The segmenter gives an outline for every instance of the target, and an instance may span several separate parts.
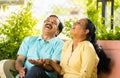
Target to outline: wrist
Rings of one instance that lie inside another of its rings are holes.
[[[22,64],[16,60],[15,63],[15,68],[17,71],[17,72],[21,71],[19,70],[23,68],[23,64]]]
[[[49,60],[49,65],[51,65],[52,61],[53,60]]]
[[[17,72],[20,72],[21,71],[23,67],[18,67],[16,68]]]
[[[23,67],[23,63],[24,64],[22,60],[16,60],[15,63],[16,64],[22,67]]]
[[[50,59],[46,59],[44,62],[45,65],[51,65],[51,61],[53,60]]]
[[[52,60],[50,58],[49,61],[46,63],[49,65],[51,65]]]

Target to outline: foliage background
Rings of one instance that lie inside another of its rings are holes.
[[[106,6],[107,6],[106,14],[106,18],[103,18],[102,15],[102,7],[99,3],[98,8],[97,10],[96,7],[96,1],[94,0],[95,1],[91,0],[88,0],[83,2],[87,5],[84,5],[84,6],[86,9],[85,13],[90,20],[95,24],[96,28],[96,36],[97,40],[120,40],[120,28],[119,24],[120,20],[118,17],[115,16],[120,16],[120,6],[119,2],[120,2],[119,0],[115,0],[114,3],[114,27],[115,28],[111,29],[111,25],[109,24],[111,24],[110,20],[112,17],[110,16],[110,12],[112,12],[108,9],[111,9],[110,2],[108,2]],[[70,19],[69,20],[65,20],[64,22],[65,26],[65,29],[63,33],[68,37],[70,38],[70,36],[69,32],[72,25],[71,22],[75,21]],[[102,23],[104,19],[107,23],[105,25],[103,24]]]
[[[114,39],[120,40],[120,24],[119,26],[120,18],[120,0],[114,0],[114,28],[112,31],[110,28],[110,20],[109,22],[110,16],[110,4],[108,1],[107,6],[107,12],[106,19],[108,23],[104,25],[103,26],[102,22],[104,18],[102,18],[101,13],[102,12],[101,9],[102,7],[100,3],[98,7],[99,8],[97,11],[96,6],[96,1],[98,0],[69,0],[71,4],[71,5],[76,6],[72,8],[60,6],[55,5],[52,9],[53,10],[52,14],[55,14],[61,17],[63,17],[62,20],[64,23],[64,29],[62,33],[66,35],[66,36],[70,38],[70,36],[69,32],[73,22],[74,21],[77,19],[79,19],[79,17],[76,13],[80,13],[82,8],[85,12],[84,13],[89,19],[93,21],[96,26],[97,30],[96,35],[97,35],[97,39],[109,39],[116,40]],[[28,5],[17,12],[13,12],[8,16],[6,20],[1,23],[0,24],[0,60],[5,59],[15,59],[16,57],[17,52],[20,45],[24,37],[33,35],[37,35],[41,32],[35,29],[37,22],[38,24],[38,18],[37,20],[35,16],[34,18],[32,11],[31,10],[33,6],[31,2],[31,1],[25,4]],[[48,12],[46,12],[46,14],[51,14]],[[64,19],[65,16],[68,19]],[[41,13],[40,11],[39,16]],[[43,7],[42,10],[44,10]],[[39,11],[39,10],[40,9],[36,10]],[[40,19],[44,20],[41,18],[40,18]],[[67,4],[62,4],[65,5]],[[76,8],[77,6],[77,10]],[[79,10],[80,12],[78,12]],[[76,18],[77,16],[78,18]],[[40,7],[40,4],[39,5]],[[52,7],[52,4],[51,5]]]
[[[111,3],[109,2],[107,2],[106,7],[106,15],[105,13],[106,17],[104,18],[102,17],[101,14],[102,10],[101,12],[102,6],[99,5],[98,8],[100,9],[96,10],[98,9],[94,8],[94,4],[92,5],[90,5],[89,9],[86,11],[89,19],[91,19],[96,26],[97,30],[96,32],[96,36],[98,40],[120,40],[120,30],[119,32],[120,28],[119,23],[118,23],[120,20],[120,19],[116,18],[117,14],[119,17],[120,11],[118,13],[118,11],[120,8],[120,4],[118,4],[119,1],[118,0],[114,0],[114,8],[113,6],[114,10],[114,20],[113,22],[114,26],[112,30],[111,27],[111,23],[110,19],[113,18],[113,16],[112,18],[110,14],[111,12],[110,8],[111,10]],[[106,23],[104,24],[106,25],[102,24],[103,20],[104,20],[108,23]],[[87,5],[89,6],[90,1],[89,3],[88,1]]]
[[[38,22],[37,19],[32,16],[31,7],[32,9],[32,3],[30,2],[25,3],[27,4],[27,6],[23,8],[16,13],[17,12],[12,12],[10,16],[3,22],[0,25],[0,33],[2,36],[0,39],[0,60],[5,59],[15,59],[16,57],[16,52],[17,52],[20,45],[24,37],[32,35],[37,32],[39,31],[33,32],[34,31],[35,31],[34,27],[37,23]]]

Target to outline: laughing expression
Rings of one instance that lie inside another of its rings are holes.
[[[54,33],[58,32],[58,28],[59,22],[58,18],[54,17],[48,17],[44,22],[43,31],[44,33],[48,33],[51,34],[49,33],[56,34]]]
[[[70,32],[71,36],[76,36],[74,35],[78,36],[78,35],[82,37],[86,35],[86,31],[85,26],[87,22],[86,19],[81,19],[79,20],[73,24],[73,26]]]

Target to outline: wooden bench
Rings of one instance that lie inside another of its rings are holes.
[[[120,78],[120,68],[119,70],[120,62],[120,49],[119,45],[120,47],[120,42],[119,44],[120,40],[119,42],[117,41],[113,42],[113,43],[108,41],[107,43],[99,41],[98,42],[103,48],[106,52],[107,54],[112,60],[114,64],[114,67],[113,65],[112,70],[110,74],[101,73],[103,74],[98,77],[101,78]],[[14,78],[10,71],[11,70],[15,70],[14,65],[14,60],[11,60],[7,59],[5,60],[1,60],[0,63],[0,78]],[[116,46],[115,47],[115,48],[112,47]]]
[[[99,45],[100,44],[103,48],[105,51],[107,55],[107,56],[111,58],[113,64],[111,73],[109,74],[105,74],[104,72],[101,76],[100,74],[101,77],[99,78],[120,78],[120,40],[99,40],[97,41]]]

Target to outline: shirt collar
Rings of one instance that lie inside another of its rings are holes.
[[[38,40],[42,40],[42,37],[40,36],[36,39]]]
[[[49,42],[54,41],[54,40],[56,37],[52,38],[51,39],[46,41],[47,42]],[[43,36],[40,36],[36,39],[39,40],[43,40],[42,37]]]

